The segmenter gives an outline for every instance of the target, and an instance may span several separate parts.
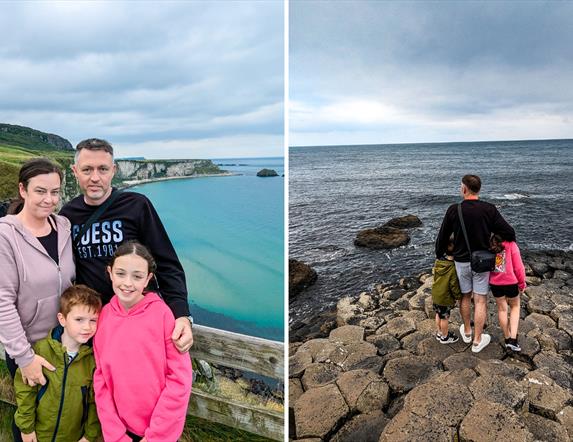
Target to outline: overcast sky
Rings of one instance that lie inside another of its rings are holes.
[[[573,2],[547,1],[437,1],[387,1],[361,2],[290,1],[290,145],[371,144],[421,142],[573,138]]]
[[[144,156],[150,158],[209,158],[283,155],[283,115],[284,53],[283,3],[279,1],[180,2],[8,2],[0,1],[0,122],[27,126],[62,136],[75,145],[84,138],[102,137],[114,144],[118,156]]]

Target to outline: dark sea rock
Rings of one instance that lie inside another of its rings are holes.
[[[307,287],[311,285],[316,281],[317,275],[316,271],[306,264],[300,261],[293,259],[289,259],[289,299],[295,296]]]
[[[390,249],[399,247],[408,244],[410,240],[409,234],[404,230],[392,227],[382,226],[381,227],[366,229],[359,231],[354,241],[355,246],[364,247],[374,249]]]
[[[256,173],[258,177],[273,177],[278,176],[278,173],[274,170],[265,168]]]
[[[401,217],[394,218],[384,224],[384,226],[397,228],[402,229],[408,229],[422,226],[423,224],[421,220],[417,216],[409,214],[405,216]]]

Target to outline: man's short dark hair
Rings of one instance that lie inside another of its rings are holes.
[[[107,141],[102,139],[93,138],[87,139],[80,142],[76,147],[76,160],[77,162],[77,157],[82,149],[85,149],[93,151],[105,151],[113,156],[113,148],[111,144]]]
[[[474,194],[478,194],[480,192],[481,186],[481,179],[476,175],[468,175],[470,174],[466,175],[462,178],[462,183],[468,188],[470,192]]]

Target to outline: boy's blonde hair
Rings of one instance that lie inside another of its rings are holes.
[[[101,295],[96,291],[84,285],[80,284],[71,286],[62,293],[60,300],[60,308],[59,312],[66,318],[73,307],[78,306],[86,306],[95,313],[99,313],[102,307]]]

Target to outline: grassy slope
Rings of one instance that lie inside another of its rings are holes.
[[[17,187],[13,184],[18,182],[18,172],[22,163],[29,159],[37,157],[47,157],[58,163],[65,169],[72,163],[74,151],[64,151],[40,149],[36,150],[16,146],[3,143],[0,140],[0,200],[16,197]]]

